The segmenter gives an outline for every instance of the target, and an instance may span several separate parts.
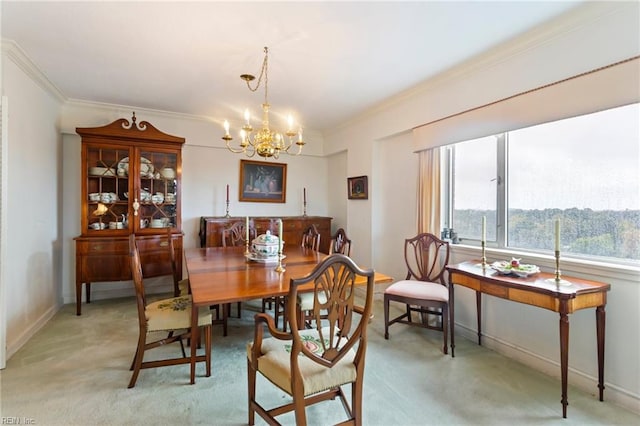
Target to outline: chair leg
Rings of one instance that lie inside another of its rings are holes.
[[[205,347],[205,355],[206,373],[206,377],[211,377],[211,360],[212,330],[212,326],[213,325],[209,324],[204,327]]]
[[[442,309],[442,326],[443,330],[444,340],[443,352],[445,355],[448,354],[448,350],[447,346],[448,340],[448,330],[449,324],[448,317],[449,319],[448,312],[448,306],[444,305]]]
[[[387,295],[385,295],[384,298],[384,318],[385,328],[384,335],[385,339],[389,340],[389,334],[388,330],[389,326],[389,300]]]
[[[142,365],[142,360],[143,360],[146,342],[146,334],[140,332],[139,335],[138,346],[136,351],[136,355],[134,359],[133,368],[133,372],[128,388],[132,388],[134,387]]]
[[[247,358],[248,384],[248,424],[252,426],[255,424],[255,411],[253,408],[253,402],[255,401],[256,379],[256,370],[252,369],[251,361]]]
[[[354,425],[358,426],[362,424],[362,401],[363,381],[361,375],[363,373],[359,373],[356,381],[351,384],[352,396],[351,412],[354,420]]]

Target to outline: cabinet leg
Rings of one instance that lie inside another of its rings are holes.
[[[76,315],[79,316],[81,315],[81,305],[82,301],[81,297],[82,293],[82,282],[80,282],[76,281]]]
[[[90,296],[91,288],[91,284],[90,282],[86,282],[85,284],[86,298],[86,302],[87,304],[91,303]]]

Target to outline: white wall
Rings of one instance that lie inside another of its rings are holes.
[[[325,136],[325,149],[328,154],[347,149],[358,154],[348,156],[347,175],[368,175],[373,189],[368,203],[353,201],[348,202],[348,226],[355,241],[371,244],[370,258],[358,259],[398,279],[405,275],[402,254],[403,239],[416,233],[415,207],[417,156],[412,151],[411,137],[406,134],[416,126],[640,54],[640,37],[639,6],[637,2],[588,3],[568,17],[534,31],[475,60],[471,61],[392,99]],[[563,262],[563,274],[611,283],[612,289],[608,295],[605,366],[605,397],[640,413],[640,275],[637,270],[626,270],[574,262]],[[540,309],[485,296],[483,319],[484,344],[552,375],[559,376],[558,314]],[[569,382],[596,394],[597,375],[595,310],[584,310],[570,316]],[[475,340],[475,294],[470,290],[462,289],[456,292],[456,334]],[[454,262],[479,257],[478,248],[454,247]],[[554,270],[550,258],[528,256],[527,261],[541,265],[546,270]],[[491,259],[505,258],[512,253],[488,251]]]
[[[317,135],[308,138],[302,156],[281,155],[278,160],[268,160],[287,164],[287,186],[286,203],[251,203],[238,201],[239,161],[247,158],[227,151],[221,139],[222,129],[210,121],[133,107],[127,107],[81,102],[67,102],[61,114],[65,163],[63,171],[65,192],[63,199],[64,228],[63,233],[64,250],[62,292],[65,303],[75,302],[75,252],[73,238],[80,234],[80,161],[81,139],[75,132],[75,127],[89,127],[106,125],[119,118],[131,119],[132,110],[136,111],[137,122],[148,121],[161,131],[186,138],[182,153],[183,157],[182,168],[182,224],[184,235],[184,248],[199,247],[198,233],[200,216],[223,216],[226,212],[226,185],[230,184],[230,214],[240,216],[294,216],[303,214],[303,188],[307,188],[307,215],[330,216],[328,205],[328,159],[318,155],[322,150],[322,139]],[[96,283],[92,285],[92,300],[96,300],[134,294],[130,282]],[[146,284],[150,292],[165,291],[171,286],[167,278],[150,279]]]
[[[3,92],[11,106],[8,117],[7,182],[7,219],[6,252],[3,283],[5,300],[6,318],[6,340],[8,358],[32,336],[62,305],[61,274],[61,224],[61,180],[59,174],[61,155],[61,139],[57,124],[60,101],[46,90],[13,59],[14,51],[3,51],[2,87]]]

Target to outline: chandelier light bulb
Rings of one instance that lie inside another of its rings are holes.
[[[244,118],[246,122],[246,124],[250,124],[250,114],[249,109],[245,109],[244,116]]]

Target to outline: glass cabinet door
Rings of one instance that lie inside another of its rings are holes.
[[[140,159],[139,166],[140,182],[138,199],[139,205],[136,218],[135,229],[179,228],[180,224],[179,213],[177,206],[179,194],[179,168],[180,160],[178,151],[142,150],[138,150]]]
[[[86,152],[86,158],[87,196],[87,207],[86,216],[83,221],[86,225],[90,233],[107,231],[128,230],[129,226],[129,203],[130,179],[123,165],[130,155],[130,149],[123,147],[88,146]]]

